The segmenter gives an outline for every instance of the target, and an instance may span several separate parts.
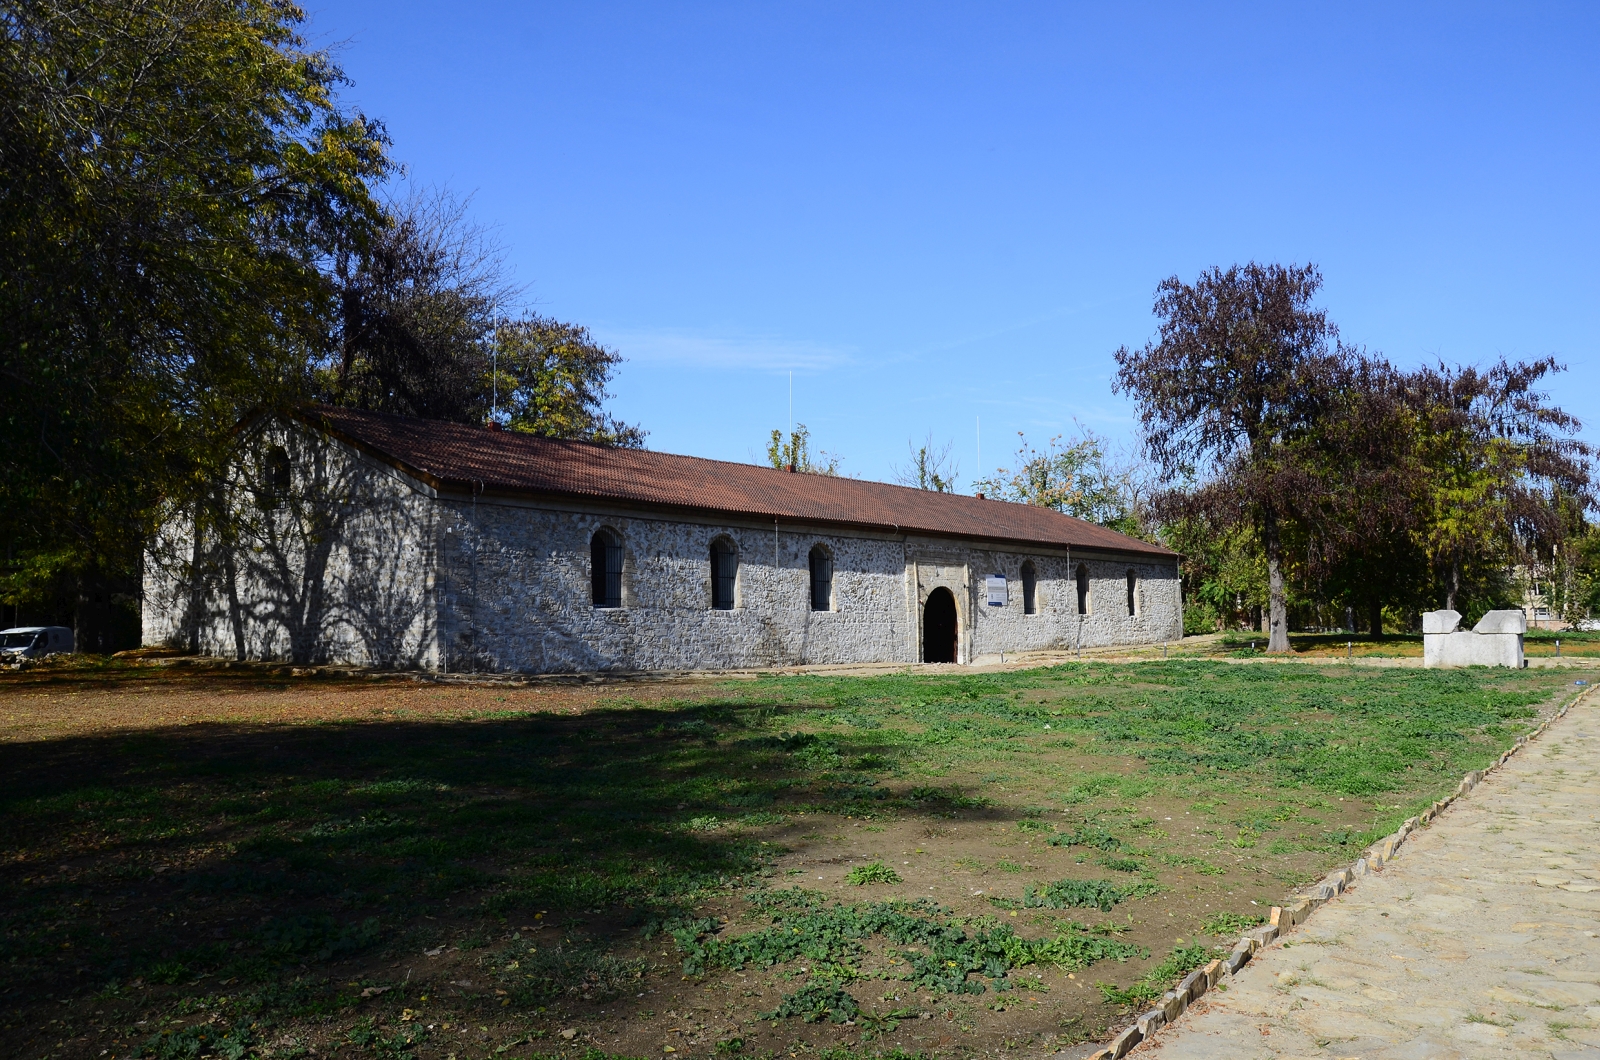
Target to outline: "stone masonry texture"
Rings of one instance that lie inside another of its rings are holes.
[[[1410,835],[1397,858],[1318,910],[1305,925],[1264,949],[1220,991],[1212,991],[1175,1024],[1135,1051],[1172,1060],[1311,1058],[1383,1060],[1447,1060],[1512,1056],[1574,1060],[1600,1057],[1600,868],[1594,844],[1600,832],[1600,710],[1589,696],[1430,824]]]
[[[233,657],[445,670],[538,673],[717,669],[840,663],[921,661],[921,609],[932,591],[948,588],[958,604],[958,662],[969,663],[1002,653],[1178,640],[1181,636],[1181,601],[1176,560],[936,537],[676,514],[602,503],[444,495],[389,466],[303,427],[267,423],[248,438],[224,496],[237,524],[230,546],[213,533],[196,542],[190,513],[175,512],[146,558],[144,640]],[[591,540],[602,529],[623,545],[622,607],[595,608],[591,596]],[[734,609],[711,608],[710,548],[720,539],[738,556]],[[818,545],[834,559],[831,608],[811,610],[808,555]],[[268,489],[265,455],[276,446],[289,455],[294,482],[287,492]],[[987,605],[984,578],[1004,574],[1010,587],[1005,606]],[[1037,581],[1035,614],[1024,614],[1022,564],[1032,563]],[[1089,614],[1079,615],[1075,573],[1081,565],[1090,575]],[[1131,614],[1127,588],[1130,572],[1136,581]]]

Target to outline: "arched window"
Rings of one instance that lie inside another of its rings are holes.
[[[1076,571],[1077,609],[1079,615],[1088,615],[1090,611],[1090,595],[1089,576],[1086,564],[1080,564]]]
[[[719,538],[711,543],[710,554],[712,592],[712,608],[722,610],[733,610],[738,563],[737,554],[731,541],[725,538]]]
[[[623,558],[623,549],[620,541],[610,530],[602,529],[594,533],[591,542],[591,578],[593,606],[597,608],[617,608],[621,606],[621,589]]]
[[[280,496],[287,494],[291,486],[291,463],[286,450],[280,446],[273,446],[268,450],[266,463],[268,483],[273,492]]]
[[[811,609],[815,611],[832,611],[832,592],[833,560],[828,551],[821,545],[815,545],[809,553]]]
[[[1127,613],[1130,617],[1138,615],[1138,582],[1136,573],[1130,569],[1126,574]]]
[[[272,509],[282,504],[288,495],[292,484],[292,470],[289,456],[283,446],[273,445],[266,450],[262,457],[260,484],[257,493],[258,503],[264,509]]]
[[[1020,574],[1022,584],[1023,608],[1025,614],[1036,614],[1036,574],[1034,566],[1030,561],[1026,561],[1021,565]]]

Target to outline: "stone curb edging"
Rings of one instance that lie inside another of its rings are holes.
[[[1595,690],[1592,684],[1526,735],[1518,737],[1488,768],[1467,773],[1454,791],[1417,816],[1407,819],[1395,832],[1369,847],[1350,867],[1334,870],[1313,886],[1290,897],[1285,905],[1271,907],[1268,924],[1244,933],[1227,957],[1216,959],[1190,974],[1102,1049],[1088,1056],[1085,1060],[1118,1060],[1176,1019],[1224,978],[1237,973],[1261,949],[1307,920],[1313,912],[1351,887],[1358,878],[1379,870],[1395,857],[1408,836],[1433,820],[1456,800],[1471,791],[1489,774]]]

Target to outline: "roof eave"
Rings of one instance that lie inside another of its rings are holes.
[[[676,505],[669,502],[649,502],[574,491],[529,490],[512,487],[487,488],[483,481],[440,476],[398,458],[391,453],[341,429],[312,409],[291,411],[290,416],[423,483],[439,493],[460,492],[481,497],[501,497],[536,500],[540,499],[610,503],[628,507],[705,515],[728,515],[753,519],[791,520],[804,523],[892,533],[902,535],[909,533],[953,539],[976,540],[1037,548],[1076,549],[1134,555],[1177,558],[1177,553],[1151,544],[1145,548],[1127,548],[1061,541],[1049,541],[1011,536],[902,527],[898,524],[812,517],[801,519],[770,512],[742,511],[698,505]]]

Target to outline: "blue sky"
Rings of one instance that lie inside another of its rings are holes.
[[[1151,297],[1161,278],[1251,259],[1319,263],[1327,279],[1322,302],[1345,336],[1404,364],[1555,355],[1571,368],[1551,388],[1559,404],[1588,421],[1600,413],[1600,204],[1600,5],[1247,5],[535,4],[335,0],[310,7],[310,40],[334,51],[354,82],[345,98],[386,122],[411,180],[471,196],[475,217],[497,226],[526,297],[542,313],[585,324],[626,356],[612,409],[649,430],[651,448],[736,460],[759,457],[767,431],[787,425],[790,372],[796,418],[855,475],[887,479],[912,438],[954,442],[964,487],[977,469],[975,420],[981,416],[984,471],[1005,461],[1020,430],[1039,442],[1081,424],[1126,445],[1135,438],[1132,406],[1111,392],[1114,349],[1152,336]]]

